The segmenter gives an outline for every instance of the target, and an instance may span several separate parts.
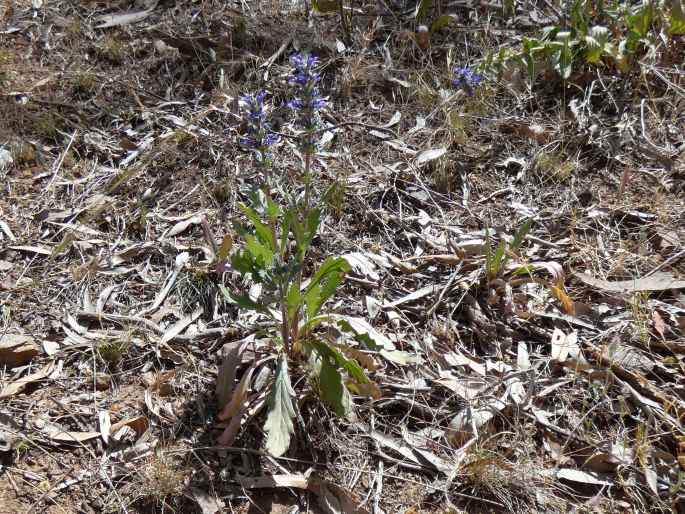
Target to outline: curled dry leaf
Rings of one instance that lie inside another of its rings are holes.
[[[112,424],[110,428],[110,433],[115,434],[124,427],[128,427],[132,429],[135,433],[137,437],[142,436],[148,429],[150,424],[149,419],[145,416],[141,415],[136,417],[128,418]]]
[[[660,314],[656,310],[652,312],[652,320],[654,329],[659,336],[663,338],[666,330],[666,326],[664,321]]]

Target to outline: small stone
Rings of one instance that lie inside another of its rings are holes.
[[[0,170],[4,170],[9,168],[14,162],[11,153],[7,149],[0,147]]]
[[[111,379],[112,379],[111,375],[104,373],[96,373],[95,378],[95,384],[96,390],[100,391],[107,390],[111,387]]]

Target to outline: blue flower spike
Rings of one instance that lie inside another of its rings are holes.
[[[280,139],[278,135],[273,132],[271,124],[267,122],[267,114],[265,106],[265,100],[267,95],[267,91],[259,91],[251,95],[244,95],[239,97],[246,115],[247,126],[247,133],[239,139],[241,145],[256,150],[258,158],[262,160],[266,157],[269,147],[277,143]]]
[[[316,71],[320,61],[318,57],[312,53],[301,52],[291,56],[290,61],[294,69],[288,82],[293,86],[293,97],[286,105],[296,113],[303,128],[308,131],[313,131],[315,128],[315,113],[325,107],[328,102],[322,97],[318,86],[322,76]]]

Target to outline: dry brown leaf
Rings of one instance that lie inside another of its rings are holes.
[[[127,426],[134,430],[138,437],[142,436],[147,430],[149,427],[149,419],[145,416],[138,416],[136,417],[130,418],[111,424],[110,433],[115,434],[122,428],[125,426]]]
[[[24,252],[33,253],[41,255],[49,256],[52,254],[52,250],[45,247],[33,246],[13,246],[9,248],[11,249]]]
[[[141,21],[149,16],[153,12],[155,3],[151,8],[141,11],[133,11],[103,15],[99,16],[96,20],[99,24],[94,27],[96,28],[107,28],[135,23]]]
[[[236,373],[241,361],[241,356],[246,346],[249,341],[243,340],[225,343],[221,350],[222,362],[218,371],[215,392],[219,411],[225,407],[229,400],[233,391]]]
[[[31,337],[19,334],[5,334],[0,336],[0,366],[4,366],[13,367],[25,364],[38,354],[40,350]]]
[[[566,314],[573,316],[577,315],[576,314],[576,310],[574,302],[568,295],[562,286],[553,285],[549,287],[552,293],[552,294],[556,299],[560,301],[562,307],[562,311]]]
[[[507,397],[507,393],[502,399],[492,399],[489,404],[473,408],[469,406],[460,411],[450,422],[447,433],[447,440],[456,448],[463,446],[470,438],[480,438],[482,433],[489,433],[492,426],[491,422],[499,412],[503,410],[507,405],[503,400]]]
[[[346,384],[349,389],[356,394],[374,399],[375,401],[383,397],[382,392],[378,386],[378,385],[371,381],[364,383],[359,383],[352,381],[348,381]]]
[[[242,407],[249,388],[250,381],[256,367],[253,365],[246,371],[234,392],[231,399],[217,416],[219,420],[224,421],[236,415]]]
[[[222,446],[232,446],[239,432],[241,425],[241,421],[246,407],[242,406],[237,410],[239,411],[232,415],[228,424],[217,440],[217,445]]]
[[[605,479],[596,473],[592,473],[570,468],[563,468],[558,470],[556,475],[558,479],[589,485],[593,485],[610,486],[614,484],[614,482]]]
[[[607,292],[626,293],[639,292],[662,291],[673,289],[681,289],[685,288],[685,280],[679,280],[669,272],[656,273],[647,277],[639,278],[634,280],[616,281],[608,281],[595,278],[585,273],[576,272],[574,275],[586,284]]]
[[[43,428],[42,432],[53,441],[61,443],[82,443],[100,437],[101,433],[98,431],[90,431],[82,432],[66,431],[54,423],[49,423]]]
[[[665,323],[663,319],[659,313],[656,310],[652,312],[652,318],[654,329],[658,334],[660,336],[663,338],[665,333],[666,327]]]
[[[46,378],[51,374],[54,369],[54,362],[50,362],[38,371],[13,381],[6,385],[0,392],[0,399],[8,398],[25,390],[29,385]]]
[[[216,514],[222,512],[225,506],[223,501],[216,497],[211,495],[205,491],[198,488],[193,487],[190,491],[193,498],[201,509],[202,514]]]

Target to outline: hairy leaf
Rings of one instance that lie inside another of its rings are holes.
[[[332,364],[328,358],[323,358],[319,379],[320,393],[322,400],[328,404],[333,409],[335,413],[342,417],[346,415],[348,411],[344,401],[344,388],[341,376],[336,367]]]
[[[272,455],[277,457],[283,455],[289,447],[291,437],[294,432],[293,419],[295,415],[295,410],[292,401],[293,392],[290,380],[288,369],[287,357],[283,354],[279,360],[274,384],[269,399],[269,411],[264,429],[267,434],[266,449]]]
[[[324,303],[334,294],[339,284],[341,283],[345,273],[349,271],[350,267],[347,261],[343,257],[336,258],[328,257],[322,264],[311,280],[304,294],[307,307],[307,313],[310,318],[315,317]]]
[[[270,249],[272,253],[276,250],[273,245],[273,235],[269,226],[261,221],[257,213],[251,208],[243,204],[239,204],[240,208],[254,226],[256,236],[260,243]]]
[[[288,318],[289,322],[293,322],[298,311],[301,305],[302,300],[302,296],[300,292],[299,285],[299,281],[295,281],[291,283],[286,295],[286,303]]]
[[[335,364],[335,366],[344,369],[356,382],[363,383],[367,383],[369,381],[360,365],[355,360],[347,358],[335,348],[321,341],[312,341],[312,345],[324,362],[331,362]]]

